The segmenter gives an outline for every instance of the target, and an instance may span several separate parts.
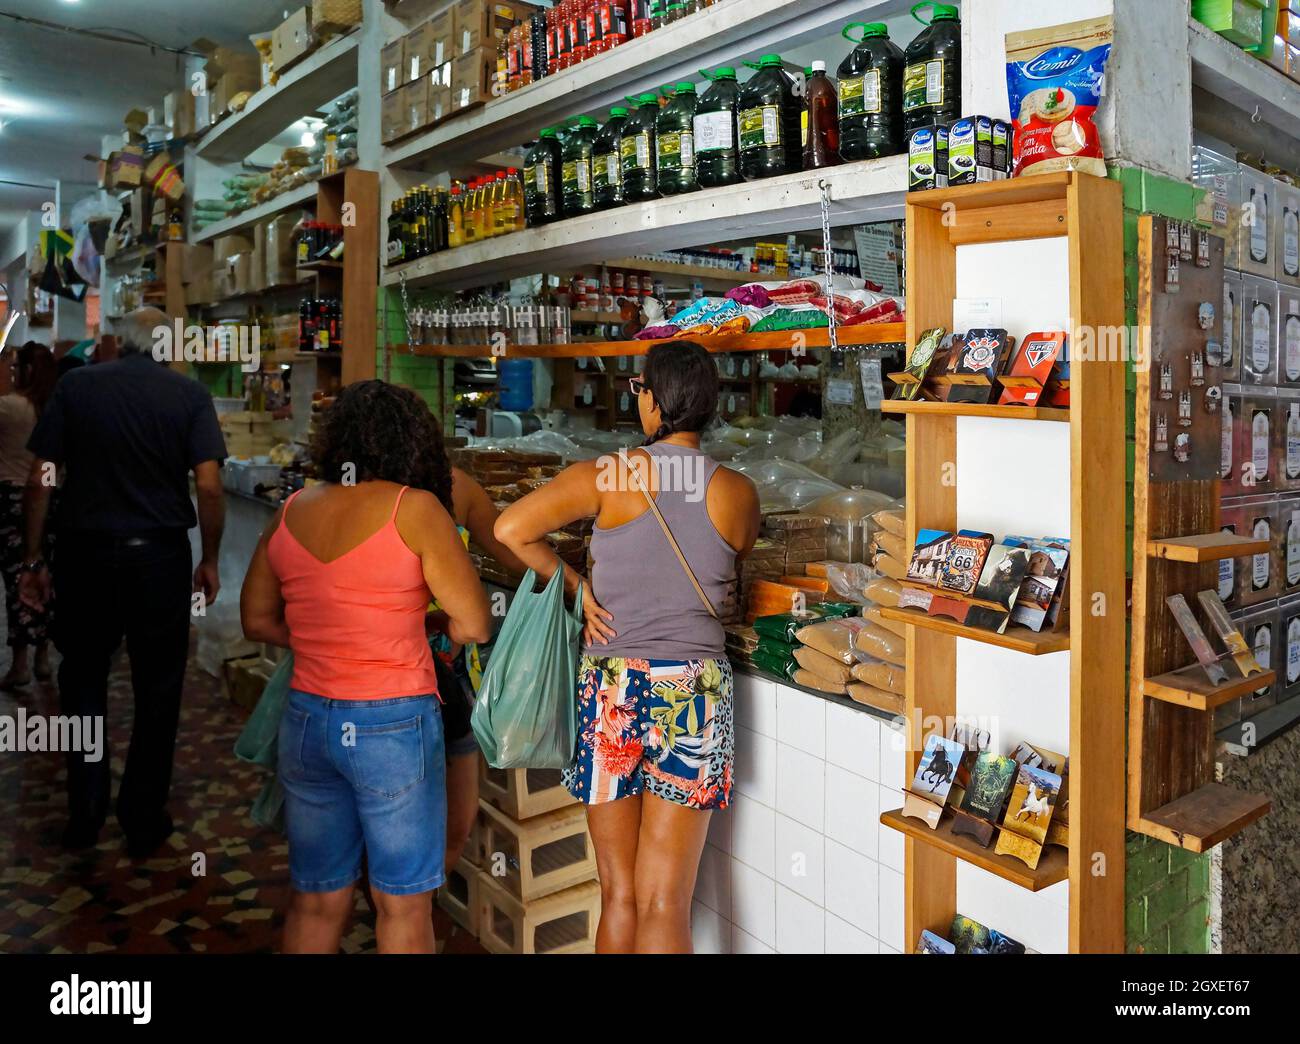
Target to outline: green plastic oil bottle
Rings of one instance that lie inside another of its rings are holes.
[[[533,227],[556,220],[560,215],[561,167],[560,148],[555,127],[542,128],[537,142],[526,155],[524,175],[525,213],[528,226]]]
[[[902,153],[905,144],[901,93],[904,52],[889,39],[886,23],[872,23],[850,23],[841,31],[844,38],[855,42],[856,46],[838,67],[840,155],[846,161],[880,157]],[[862,35],[855,40],[852,30],[862,29]]]
[[[916,20],[926,26],[905,49],[902,85],[902,105],[905,134],[922,126],[947,125],[961,117],[960,27],[957,6],[928,1],[912,6],[911,13]],[[932,9],[928,23],[916,12],[925,7]]]
[[[799,171],[802,165],[801,119],[802,103],[795,93],[793,80],[782,70],[782,60],[779,55],[767,54],[760,58],[754,75],[741,88],[738,100],[738,121],[741,175],[748,181]]]
[[[738,183],[742,180],[739,170],[738,135],[736,130],[737,102],[740,91],[734,67],[722,66],[712,74],[700,71],[712,83],[699,98],[693,119],[694,142],[696,159],[696,177],[700,186],[709,187]]]
[[[597,133],[597,125],[595,119],[589,116],[579,116],[565,139],[561,154],[561,209],[563,216],[568,217],[590,213],[595,210],[594,193],[592,178],[592,161],[594,144]]]
[[[659,111],[658,96],[652,93],[644,93],[636,99],[637,107],[624,126],[620,142],[621,169],[625,201],[632,203],[658,198],[656,171],[655,127]]]
[[[672,99],[658,114],[656,121],[657,187],[662,194],[669,195],[698,190],[694,133],[694,118],[698,102],[694,83],[682,82],[676,85]]]
[[[624,201],[620,156],[620,142],[628,116],[628,108],[621,106],[610,108],[610,118],[596,137],[592,152],[592,175],[593,197],[596,208],[601,210],[623,205]]]

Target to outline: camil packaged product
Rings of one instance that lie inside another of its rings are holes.
[[[1104,156],[1094,116],[1104,89],[1105,69],[1113,42],[1113,22],[1108,16],[1006,35],[1008,93],[1014,128],[1014,175],[1075,170],[1105,177]]]

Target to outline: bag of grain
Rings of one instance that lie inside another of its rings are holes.
[[[844,685],[853,678],[853,671],[849,665],[810,646],[800,646],[794,650],[794,657],[800,667],[817,675],[827,681]]]
[[[852,678],[877,688],[884,689],[897,694],[904,694],[906,672],[903,666],[880,661],[866,661],[855,664],[851,669]]]
[[[905,664],[905,640],[898,635],[867,620],[861,619],[862,626],[855,633],[854,644],[856,649],[875,657],[901,666]]]

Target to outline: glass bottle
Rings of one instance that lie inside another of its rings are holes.
[[[458,181],[453,183],[448,208],[448,245],[450,249],[464,245],[464,211],[463,206],[464,186]]]
[[[803,166],[805,171],[840,164],[837,96],[835,87],[827,75],[824,61],[814,60],[811,66],[811,73],[805,81],[806,125],[803,140]]]

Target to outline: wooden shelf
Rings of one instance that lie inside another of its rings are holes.
[[[1142,832],[1171,844],[1197,853],[1204,852],[1237,833],[1269,812],[1272,803],[1268,797],[1242,792],[1215,782],[1211,782],[1142,816],[1139,828]]]
[[[236,232],[286,211],[303,208],[315,203],[317,196],[317,183],[313,181],[280,194],[263,203],[209,225],[192,235],[192,241],[196,243],[207,242],[219,236]]]
[[[1227,532],[1217,532],[1179,537],[1167,537],[1149,540],[1147,544],[1147,557],[1190,563],[1201,563],[1249,555],[1268,553],[1270,546],[1270,540],[1258,540]]]
[[[383,269],[382,284],[434,285],[445,289],[460,289],[505,281],[514,277],[589,265],[637,250],[649,252],[702,243],[748,239],[821,228],[821,182],[827,182],[831,191],[830,220],[836,226],[900,218],[906,186],[906,157],[902,155],[847,163],[819,170],[799,172],[648,201],[563,220],[447,250]]]
[[[678,263],[632,257],[627,257],[605,262],[604,267],[614,269],[622,269],[666,275],[686,279],[710,280],[736,286],[759,281],[776,281],[780,278],[773,274],[767,274],[682,263]]]
[[[920,416],[956,416],[979,417],[1029,421],[1047,421],[1069,423],[1070,415],[1069,409],[1042,407],[1007,406],[990,404],[953,403],[922,400],[900,400],[891,399],[881,402],[882,413],[909,414]]]
[[[242,111],[226,118],[211,128],[197,143],[194,150],[199,157],[212,162],[239,162],[260,147],[266,144],[302,117],[313,113],[332,100],[357,85],[360,33],[354,31],[327,43],[301,61],[281,77],[276,84],[263,87],[252,95]]]
[[[317,273],[327,271],[342,271],[344,267],[344,262],[334,260],[324,259],[297,265],[297,272]]]
[[[1142,686],[1143,694],[1151,698],[1201,711],[1209,711],[1231,700],[1272,684],[1276,677],[1275,672],[1268,671],[1245,678],[1233,678],[1217,686],[1210,682],[1200,664],[1145,679]]]
[[[1013,857],[995,854],[992,845],[985,849],[968,836],[952,834],[952,818],[944,818],[934,831],[918,819],[901,815],[901,808],[881,813],[880,822],[911,837],[1028,890],[1037,892],[1068,878],[1068,850],[1052,844],[1044,848],[1037,869],[1031,869],[1023,862]]]
[[[924,629],[971,640],[1031,655],[1040,655],[1064,651],[1070,649],[1070,635],[1068,631],[1051,631],[1035,632],[1018,625],[1009,625],[1006,632],[1002,634],[989,630],[960,624],[948,618],[930,616],[918,609],[904,609],[882,606],[881,613],[886,618],[913,625]]]
[[[829,335],[825,327],[815,329],[720,335],[710,337],[581,342],[563,344],[507,345],[504,358],[572,358],[590,356],[623,356],[644,355],[652,345],[679,340],[692,340],[714,353],[774,350],[790,350],[792,335],[803,334],[803,347],[809,349],[829,347]],[[889,344],[903,342],[903,324],[864,324],[838,329],[838,340],[841,345]],[[392,347],[396,353],[438,358],[478,358],[492,356],[491,345],[400,345]]]

